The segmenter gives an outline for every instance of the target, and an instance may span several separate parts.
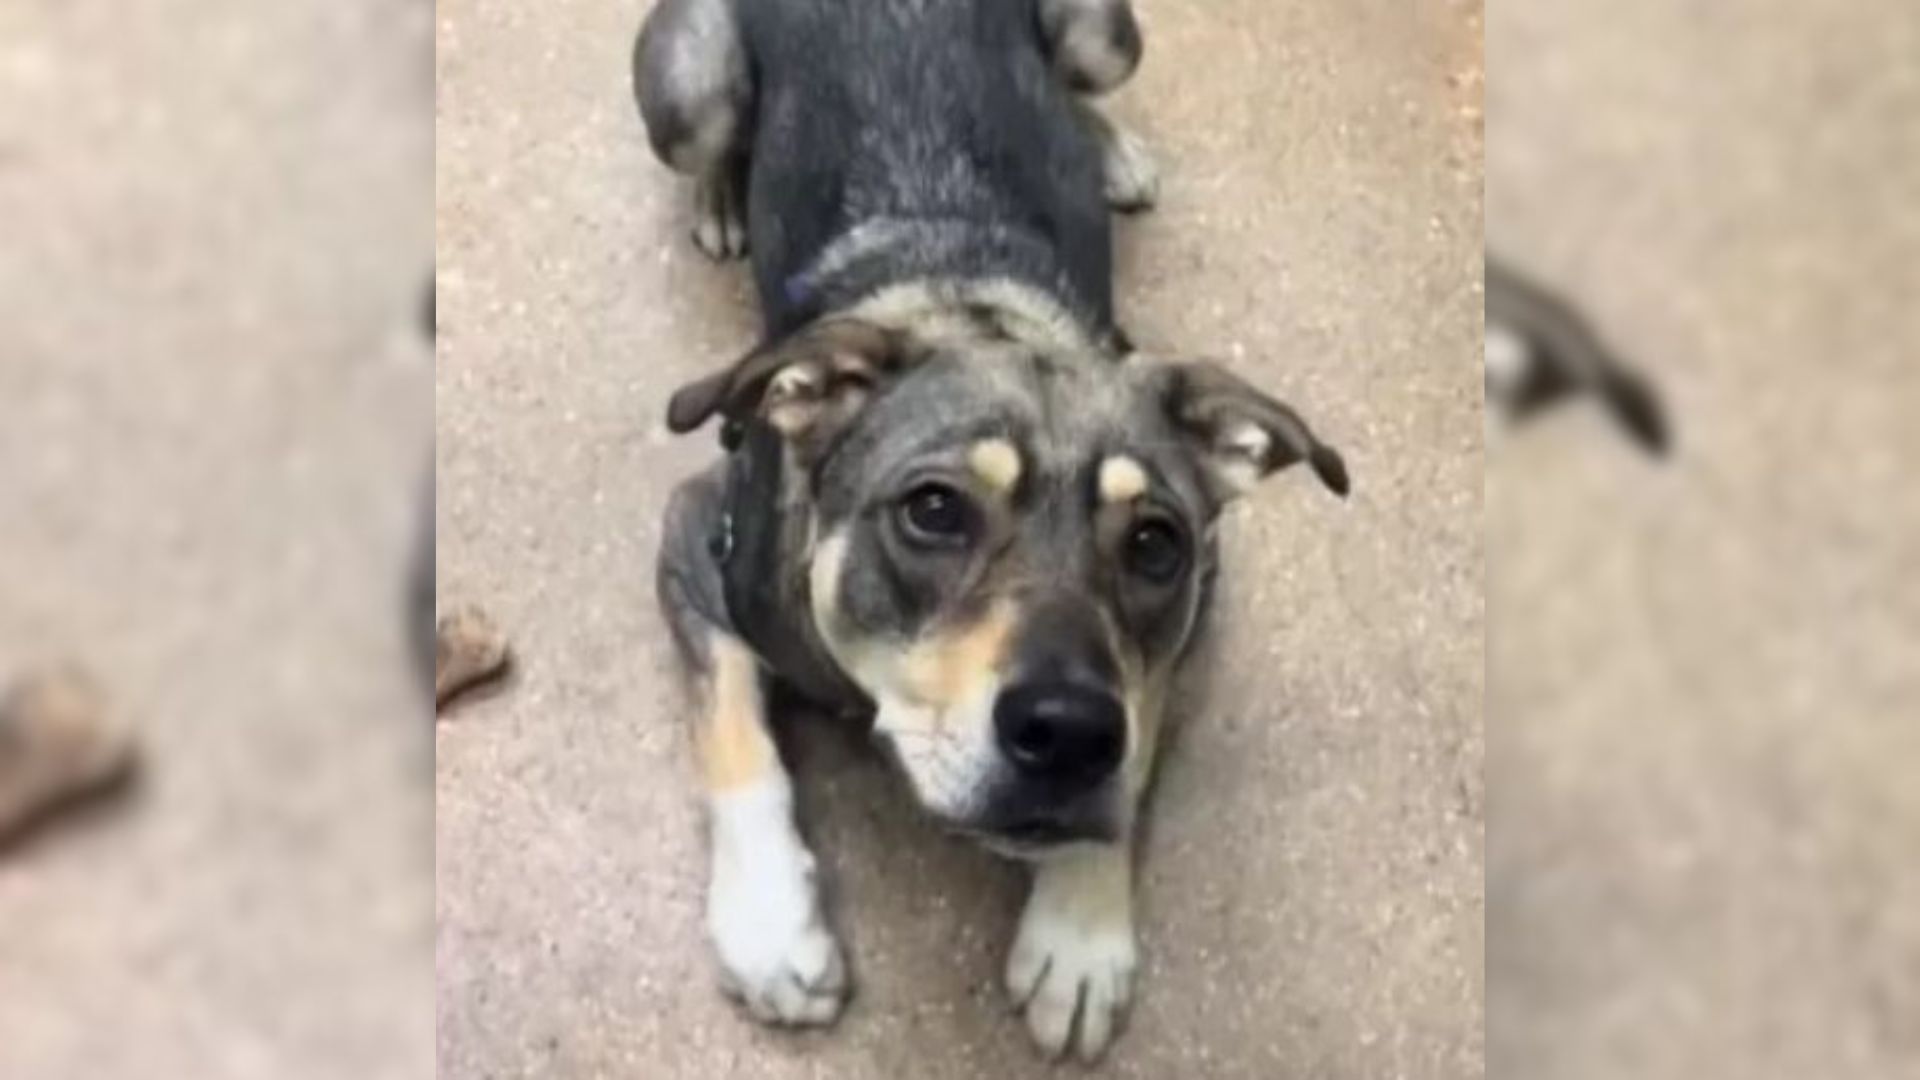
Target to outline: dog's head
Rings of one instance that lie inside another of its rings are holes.
[[[1172,671],[1194,631],[1213,560],[1212,526],[1223,504],[1268,475],[1303,460],[1336,493],[1348,488],[1343,463],[1292,410],[1213,364],[1115,360],[1098,352],[1037,349],[1005,340],[936,344],[851,319],[832,319],[748,356],[732,369],[684,388],[671,403],[670,426],[689,431],[715,413],[767,423],[784,437],[790,461],[807,476],[813,522],[807,570],[813,626],[833,658],[877,706],[876,729],[896,756],[923,805],[947,822],[1015,853],[1119,833],[1146,778]]]

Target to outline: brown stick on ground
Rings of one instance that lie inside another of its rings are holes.
[[[444,708],[451,699],[465,690],[504,674],[510,658],[505,636],[488,616],[476,607],[463,606],[442,617],[437,625],[435,676],[436,711]]]
[[[0,699],[0,845],[14,839],[51,812],[115,787],[130,774],[134,759],[132,738],[125,730],[110,721],[103,698],[95,683],[84,673],[71,667],[51,670],[23,679]]]

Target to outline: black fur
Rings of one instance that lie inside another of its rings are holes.
[[[1032,0],[875,0],[846,4],[799,4],[775,0],[736,0],[736,12],[755,79],[749,139],[748,233],[767,332],[775,338],[887,284],[930,277],[1010,277],[1048,291],[1095,332],[1113,328],[1111,241],[1098,142],[1076,119],[1072,96],[1048,68]],[[833,242],[865,224],[873,229],[873,244],[845,265],[822,273],[816,262]]]

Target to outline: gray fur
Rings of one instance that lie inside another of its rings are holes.
[[[1124,0],[873,0],[849,5],[778,0],[662,0],[645,24],[635,50],[635,90],[656,153],[676,169],[700,178],[694,238],[716,258],[752,251],[769,336],[779,336],[890,284],[917,277],[1003,274],[1043,288],[1097,328],[1112,324],[1111,257],[1105,202],[1136,210],[1152,202],[1154,179],[1136,142],[1076,104],[1067,86],[1109,90],[1131,73],[1141,51],[1137,26]],[[825,258],[827,246],[865,222],[892,221],[857,258]]]
[[[711,671],[710,642],[712,629],[737,634],[727,611],[717,547],[723,542],[725,466],[716,465],[678,485],[670,498],[663,525],[663,543],[657,566],[656,592],[682,656],[698,674]]]
[[[981,438],[1003,436],[1018,449],[1025,466],[1015,499],[1015,533],[992,568],[1006,590],[1030,596],[1067,594],[1075,598],[1068,606],[1090,608],[1097,620],[1123,629],[1124,645],[1150,664],[1164,661],[1180,647],[1208,570],[1206,550],[1175,593],[1146,600],[1120,582],[1112,546],[1096,542],[1097,472],[1105,459],[1122,454],[1141,462],[1156,481],[1152,498],[1192,538],[1202,537],[1220,505],[1208,493],[1190,442],[1174,429],[1165,408],[1149,397],[1144,369],[1118,373],[1098,357],[1046,355],[1008,343],[937,354],[875,402],[816,474],[815,505],[823,534],[850,527],[855,555],[836,605],[873,633],[909,641],[954,603],[962,603],[977,566],[937,562],[913,568],[936,601],[918,605],[901,602],[897,580],[910,556],[889,539],[889,521],[876,511],[925,475],[963,476],[966,450]]]
[[[746,54],[727,0],[660,0],[645,23],[635,45],[634,66],[636,94],[654,149],[662,161],[689,176],[702,176],[739,148],[751,92]]]

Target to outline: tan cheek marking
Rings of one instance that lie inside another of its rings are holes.
[[[944,710],[970,698],[995,677],[1016,625],[1017,613],[1012,603],[999,603],[980,620],[953,633],[916,644],[904,661],[905,689],[919,703]]]
[[[707,715],[700,731],[700,752],[708,789],[715,793],[751,786],[767,776],[776,760],[776,752],[765,727],[764,704],[761,696],[757,660],[742,644],[730,637],[716,634],[711,640],[712,671]]]
[[[1108,504],[1129,502],[1139,498],[1147,492],[1149,484],[1147,474],[1137,461],[1125,456],[1112,456],[1103,461],[1098,474],[1098,488],[1101,501]]]
[[[1150,776],[1157,753],[1157,744],[1166,702],[1175,674],[1172,669],[1163,669],[1136,680],[1130,674],[1126,701],[1129,713],[1128,759],[1124,767],[1127,790],[1135,798],[1143,791]]]
[[[1101,614],[1108,645],[1118,659],[1121,672],[1121,690],[1127,718],[1127,756],[1122,768],[1129,797],[1137,798],[1151,775],[1165,704],[1178,668],[1178,660],[1151,667],[1143,655],[1128,646],[1111,612],[1102,608]]]
[[[994,438],[976,442],[970,450],[968,459],[970,470],[989,488],[1001,494],[1010,493],[1017,485],[1024,465],[1017,449],[1005,439]]]
[[[809,571],[810,604],[814,627],[833,660],[857,684],[876,697],[886,697],[897,682],[898,663],[888,643],[847,634],[838,606],[839,588],[849,543],[846,533],[836,533],[818,541]]]
[[[836,607],[840,577],[848,543],[844,534],[836,534],[818,541],[809,571],[809,599],[815,628],[837,660],[845,667],[848,658],[840,655],[840,644],[836,632],[839,621]]]

